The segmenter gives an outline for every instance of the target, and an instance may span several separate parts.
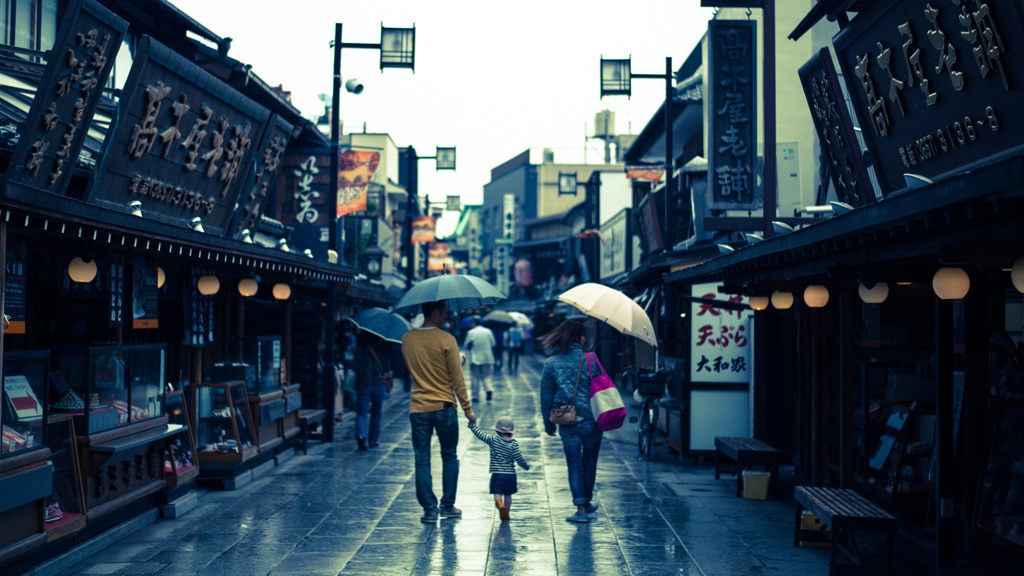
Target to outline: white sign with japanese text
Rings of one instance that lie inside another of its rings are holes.
[[[690,382],[715,383],[746,383],[751,381],[752,314],[750,310],[738,311],[717,307],[709,303],[695,302],[691,304]],[[693,285],[691,294],[694,298],[720,300],[740,304],[747,304],[747,298],[743,296],[719,294],[718,289],[722,283],[706,283]]]

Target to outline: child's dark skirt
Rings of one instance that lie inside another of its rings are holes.
[[[517,492],[517,474],[508,474],[496,473],[491,475],[490,486],[490,494],[497,494],[511,495]]]

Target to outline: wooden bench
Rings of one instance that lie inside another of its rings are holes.
[[[323,433],[323,422],[326,417],[326,410],[320,409],[301,409],[298,416],[299,426],[301,431],[299,437],[298,443],[304,454],[308,454],[308,441],[312,432],[319,428],[321,441],[327,441]]]
[[[821,532],[831,539],[830,576],[837,575],[838,555],[840,549],[856,563],[861,564],[854,537],[853,530],[885,532],[887,536],[886,574],[891,574],[895,534],[897,527],[897,518],[852,490],[844,489],[797,486],[794,491],[794,499],[803,506],[796,509],[796,523],[794,535],[794,546],[798,546],[801,538],[801,517],[802,509],[807,509],[821,520],[823,524],[831,528],[831,534]],[[840,534],[846,539],[846,546],[842,545]]]
[[[742,472],[745,466],[749,467],[758,463],[764,464],[771,474],[769,480],[773,496],[777,496],[778,480],[778,467],[781,460],[781,451],[759,440],[751,438],[716,436],[715,441],[715,478],[720,479],[720,460],[723,455],[735,461],[734,473],[736,474],[737,481],[736,496],[742,496]]]

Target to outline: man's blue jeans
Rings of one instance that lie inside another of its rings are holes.
[[[596,426],[596,422],[592,420],[581,420],[575,426],[567,427],[559,427],[559,434],[561,438],[568,468],[568,478],[574,505],[578,506],[587,505],[591,503],[596,477],[596,471],[599,452],[602,439],[602,433]]]
[[[440,445],[443,470],[442,469],[443,492],[439,507],[446,509],[454,506],[458,482],[459,464],[456,454],[458,439],[458,420],[456,409],[452,406],[434,412],[410,413],[413,447],[415,458],[416,488],[417,498],[425,513],[438,512],[438,501],[433,489],[431,471],[431,437],[436,430]]]
[[[370,443],[377,443],[380,435],[382,406],[386,389],[385,385],[375,385],[357,389],[357,411],[355,427],[357,437],[368,438]],[[367,435],[367,416],[369,412],[369,433]]]

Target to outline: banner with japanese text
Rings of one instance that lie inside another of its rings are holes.
[[[420,216],[412,219],[412,229],[411,244],[426,242],[433,242],[435,238],[436,222],[436,218],[429,216]]]
[[[439,243],[433,243],[429,246],[427,268],[430,271],[441,271],[445,270],[445,266],[449,260],[449,244],[441,242]]]
[[[657,183],[661,182],[665,169],[663,165],[628,165],[625,167],[627,180],[637,180]]]
[[[756,20],[711,20],[709,24],[707,117],[708,121],[708,153],[709,208],[714,209],[731,209],[754,210],[762,206],[755,192],[757,181],[757,88],[757,39]]]
[[[690,382],[713,383],[746,383],[751,380],[752,314],[750,310],[739,311],[718,307],[713,304],[694,301],[691,305]],[[696,299],[719,300],[737,304],[746,304],[746,297],[735,295],[725,295],[717,292],[722,283],[705,283],[692,286],[692,296]]]
[[[338,197],[337,216],[340,217],[351,212],[367,210],[367,190],[370,182],[380,162],[380,156],[379,152],[349,149],[339,152],[338,183]]]

